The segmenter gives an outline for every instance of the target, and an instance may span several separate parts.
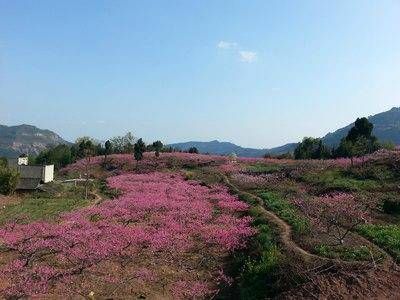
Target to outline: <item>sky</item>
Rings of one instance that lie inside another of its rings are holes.
[[[400,0],[305,1],[240,1],[230,0],[198,1],[176,0],[142,1],[82,1],[0,0],[0,125],[30,124],[55,131],[69,141],[87,135],[103,140],[129,131],[149,142],[159,139],[167,143],[195,140],[206,141],[213,140],[230,141],[243,146],[266,148],[300,140],[304,136],[318,137],[352,122],[358,117],[371,115],[400,105]]]

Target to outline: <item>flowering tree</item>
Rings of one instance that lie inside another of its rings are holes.
[[[6,283],[0,282],[0,295],[7,297],[21,297],[31,295],[42,295],[50,292],[54,294],[82,295],[86,296],[94,290],[100,290],[106,295],[110,295],[107,287],[114,289],[120,288],[121,282],[152,283],[163,281],[167,289],[175,298],[184,297],[203,297],[215,290],[214,276],[221,276],[219,266],[221,260],[232,251],[246,246],[247,239],[255,232],[250,226],[251,218],[240,216],[248,209],[248,205],[229,194],[226,188],[218,185],[210,187],[203,186],[194,181],[187,181],[179,174],[152,173],[148,174],[125,174],[108,178],[108,185],[121,191],[121,195],[116,199],[103,202],[99,205],[85,208],[62,215],[59,222],[47,222],[41,221],[28,224],[8,223],[0,229],[0,248],[3,252],[0,262],[0,279],[4,279]],[[216,262],[203,272],[192,272],[204,261]],[[163,269],[172,270],[166,276],[162,273]],[[164,266],[159,271],[158,265]],[[3,265],[4,257],[8,257]]]
[[[341,193],[336,193],[332,195],[327,195],[320,197],[316,197],[305,200],[298,200],[294,202],[306,215],[319,230],[326,233],[337,241],[338,244],[343,244],[346,237],[355,227],[367,221],[368,215],[365,205],[357,201],[351,194]]]

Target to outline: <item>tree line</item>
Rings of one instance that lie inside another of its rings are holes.
[[[353,127],[349,131],[345,137],[341,139],[340,144],[335,148],[331,148],[324,144],[321,138],[305,137],[298,145],[294,151],[294,159],[324,159],[344,157],[353,159],[355,157],[360,157],[374,152],[382,148],[391,149],[395,148],[393,143],[380,143],[376,137],[372,133],[373,129],[373,125],[366,117],[356,119]]]
[[[101,155],[105,156],[105,161],[107,161],[107,156],[113,154],[133,154],[136,161],[140,161],[143,157],[144,152],[154,152],[156,157],[159,157],[161,152],[173,152],[180,151],[170,147],[166,146],[159,140],[158,140],[146,145],[142,138],[136,139],[130,131],[123,136],[114,137],[108,140],[104,143],[100,143],[89,137],[82,137],[77,139],[74,144],[70,145],[62,144],[41,152],[36,156],[29,160],[36,164],[54,164],[56,169],[60,169],[76,161],[77,160],[92,156]],[[198,153],[197,148],[193,147],[187,150],[187,152],[192,153]]]

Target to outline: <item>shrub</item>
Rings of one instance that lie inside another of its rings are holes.
[[[400,214],[400,197],[397,192],[387,192],[380,196],[379,199],[380,204],[381,202],[382,207],[381,207],[384,213],[396,215],[396,214]]]
[[[2,167],[0,167],[0,193],[5,195],[12,194],[15,190],[18,183],[19,177],[19,173],[8,168]]]

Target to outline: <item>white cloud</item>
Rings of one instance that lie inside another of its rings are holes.
[[[252,51],[239,51],[240,58],[242,62],[251,63],[256,61],[257,59],[257,53]]]
[[[224,49],[231,49],[236,47],[237,45],[237,43],[236,42],[232,42],[222,41],[222,40],[218,42],[217,47],[217,48]]]

